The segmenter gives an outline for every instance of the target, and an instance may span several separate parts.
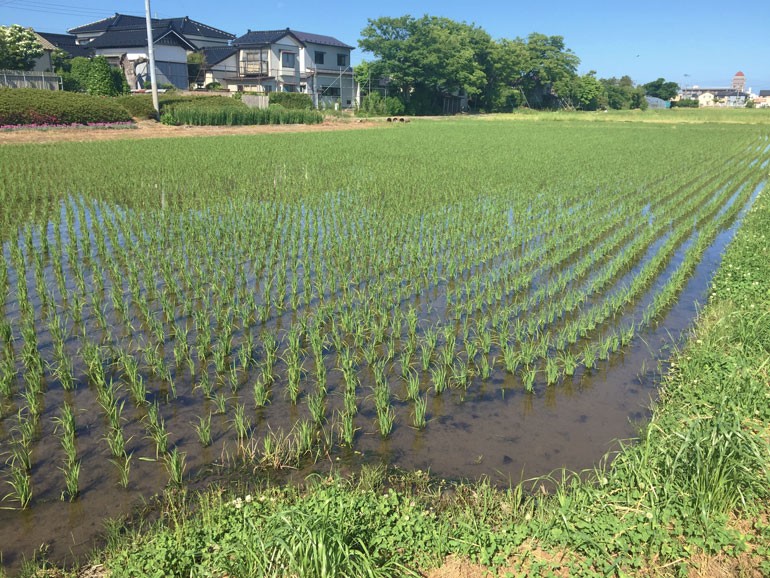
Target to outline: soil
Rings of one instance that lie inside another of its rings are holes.
[[[137,121],[136,128],[75,128],[19,129],[0,132],[0,144],[17,144],[96,141],[130,139],[222,136],[227,135],[246,135],[303,132],[322,132],[342,130],[357,130],[384,126],[382,122],[360,119],[341,120],[333,119],[316,125],[269,125],[247,126],[168,126],[152,120]]]

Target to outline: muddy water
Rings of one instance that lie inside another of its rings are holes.
[[[423,469],[443,477],[473,479],[486,475],[501,485],[550,473],[561,468],[578,471],[593,466],[608,451],[618,446],[614,440],[632,437],[647,418],[655,393],[656,369],[696,315],[696,303],[705,301],[708,284],[741,218],[712,242],[677,301],[656,326],[646,329],[628,346],[592,371],[582,371],[554,388],[539,383],[532,394],[524,393],[518,380],[498,369],[486,383],[475,379],[466,393],[451,389],[437,397],[429,394],[427,429],[419,431],[411,427],[411,405],[398,401],[400,386],[394,384],[396,424],[390,437],[383,441],[377,432],[376,415],[371,400],[364,400],[355,426],[361,429],[354,448],[363,455],[340,452],[340,462],[353,467],[362,461]],[[53,561],[64,562],[88,552],[103,531],[105,518],[123,516],[164,488],[169,476],[147,437],[142,420],[143,412],[127,402],[123,413],[128,453],[133,454],[129,489],[118,488],[118,476],[103,439],[108,427],[92,390],[83,386],[71,393],[52,386],[45,396],[41,427],[33,454],[33,506],[27,511],[0,510],[0,541],[4,566],[13,571],[42,548]],[[169,445],[186,452],[188,475],[205,468],[223,469],[234,449],[231,415],[235,403],[247,403],[256,438],[281,428],[287,431],[298,418],[307,417],[307,404],[291,405],[277,392],[270,407],[254,414],[249,383],[227,401],[227,414],[212,416],[212,446],[201,449],[194,427],[199,416],[217,412],[215,405],[193,390],[188,379],[179,378],[177,399],[161,406],[169,434]],[[76,407],[78,458],[82,460],[79,499],[72,503],[62,500],[61,450],[52,422],[64,400]],[[339,377],[330,372],[329,414],[343,405]],[[0,419],[0,439],[8,441],[12,422]],[[92,318],[84,322],[95,342],[102,336]],[[52,346],[45,331],[38,338],[42,354]],[[364,396],[370,394],[367,369],[361,375]],[[19,304],[6,302],[6,315],[13,315]],[[162,399],[159,385],[150,384],[158,399]],[[654,292],[669,272],[670,266],[650,292]],[[76,356],[77,340],[71,339],[72,356]],[[31,268],[26,273],[31,286],[35,279]],[[80,367],[75,378],[87,383]]]

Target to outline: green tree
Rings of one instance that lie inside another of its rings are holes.
[[[646,95],[663,99],[664,100],[670,100],[678,94],[679,88],[678,83],[671,81],[667,81],[663,78],[658,78],[656,80],[643,85]]]
[[[359,47],[375,56],[376,60],[367,64],[365,72],[368,80],[371,74],[389,79],[392,88],[407,104],[409,111],[419,114],[439,112],[444,94],[458,94],[462,91],[471,98],[480,98],[487,85],[486,71],[491,65],[485,59],[485,51],[492,39],[479,27],[444,18],[425,15],[418,19],[407,15],[399,17],[386,17],[371,19],[360,35]]]
[[[36,60],[44,54],[43,48],[33,31],[15,24],[8,27],[0,25],[0,69],[21,70],[30,70],[34,67]]]
[[[583,76],[573,76],[560,81],[554,84],[554,92],[561,100],[564,105],[576,108],[576,109],[593,111],[606,108],[607,104],[607,94],[603,83],[596,79],[596,75],[595,71],[591,71]]]
[[[547,107],[555,107],[559,105],[558,97],[553,91],[554,84],[563,83],[575,77],[576,70],[580,60],[572,51],[566,48],[563,37],[532,33],[525,39],[517,38],[513,40],[503,39],[498,42],[495,52],[496,81],[500,83],[496,90],[506,87],[520,90],[528,105],[536,108]]]
[[[51,52],[51,60],[54,71],[58,73],[67,72],[71,71],[71,58],[70,54],[63,50],[57,48]]]

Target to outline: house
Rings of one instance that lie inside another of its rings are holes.
[[[38,33],[33,31],[37,40],[43,49],[43,55],[38,58],[37,59],[34,66],[32,67],[31,71],[42,72],[53,72],[54,68],[51,56],[56,47],[45,38]]]
[[[770,90],[760,90],[758,96],[754,100],[755,106],[759,108],[770,108]]]
[[[69,33],[76,37],[76,46],[90,50],[90,55],[104,55],[111,65],[121,67],[131,88],[143,88],[149,84],[148,48],[145,18],[116,13],[112,16],[92,23],[70,29]],[[189,88],[187,61],[187,55],[204,47],[227,47],[234,35],[193,20],[188,17],[156,19],[151,21],[158,84],[171,84],[179,88]]]
[[[212,47],[204,48],[206,74],[204,84],[216,82],[232,91],[274,92],[299,92],[311,95],[314,105],[318,107],[333,106],[348,108],[358,104],[359,91],[350,62],[352,47],[333,37],[303,32],[287,28],[282,30],[258,31],[249,30],[245,35],[235,39],[230,47]]]
[[[681,99],[689,99],[698,100],[700,107],[715,106],[738,107],[744,107],[751,94],[745,90],[746,80],[743,72],[739,71],[734,75],[730,88],[701,87],[697,86],[687,87],[682,90],[676,100]]]
[[[90,50],[86,47],[77,44],[77,36],[68,34],[64,34],[41,32],[35,32],[45,51],[57,49],[67,53],[71,58],[78,57],[89,57],[92,55]]]

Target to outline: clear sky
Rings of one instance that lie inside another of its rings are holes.
[[[532,32],[563,36],[567,45],[581,60],[580,73],[596,70],[599,77],[630,75],[636,83],[644,83],[662,77],[680,84],[706,86],[729,86],[733,76],[739,69],[745,73],[748,86],[755,90],[770,89],[770,2],[763,0],[752,2],[717,2],[713,0],[638,2],[619,1],[569,2],[562,0],[530,1],[479,0],[475,1],[439,0],[363,2],[332,0],[151,0],[153,14],[162,17],[186,16],[237,35],[253,30],[287,28],[333,36],[354,46],[368,19],[387,16],[432,14],[479,25],[495,38],[523,37]],[[46,32],[64,32],[69,28],[97,20],[117,12],[144,15],[144,0],[0,0],[0,24],[19,24]],[[354,65],[368,55],[356,49],[352,60]]]

